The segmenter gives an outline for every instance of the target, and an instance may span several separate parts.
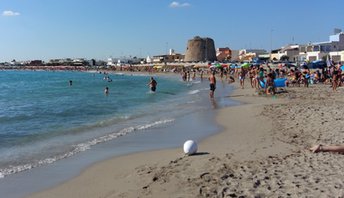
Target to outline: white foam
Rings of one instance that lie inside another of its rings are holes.
[[[193,90],[191,91],[190,91],[187,93],[191,95],[199,93],[201,91],[199,90]]]
[[[118,132],[116,132],[99,137],[86,142],[74,145],[72,150],[66,153],[53,157],[51,157],[31,163],[17,166],[11,166],[8,168],[0,169],[0,178],[3,178],[8,175],[20,172],[27,170],[47,164],[50,164],[62,159],[64,159],[72,156],[80,152],[82,152],[91,149],[91,147],[97,144],[109,141],[114,139],[128,134],[135,131],[141,131],[161,125],[173,122],[175,120],[173,119],[168,119],[164,120],[161,120],[150,123],[144,125],[140,125],[133,127],[129,127],[125,128]]]

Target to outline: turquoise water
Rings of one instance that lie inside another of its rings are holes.
[[[208,89],[201,81],[183,82],[177,76],[162,76],[156,77],[158,84],[157,93],[151,93],[148,86],[149,76],[139,75],[128,75],[110,74],[111,82],[104,79],[104,74],[81,72],[16,71],[0,71],[0,177],[2,177],[70,157],[80,152],[90,149],[95,145],[110,141],[127,135],[159,127],[165,127],[173,124],[179,116],[209,108],[198,104],[208,95]],[[109,94],[105,96],[104,91],[105,86],[109,87]],[[69,85],[69,80],[72,80],[72,86]]]

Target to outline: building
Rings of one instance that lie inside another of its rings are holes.
[[[339,29],[335,29],[334,34],[329,36],[329,41],[321,42],[317,42],[305,44],[304,45],[292,44],[287,45],[279,49],[272,50],[270,54],[270,61],[282,61],[289,60],[287,61],[297,62],[312,61],[324,59],[329,55],[331,59],[335,62],[344,61],[344,33]]]
[[[202,38],[198,36],[197,36],[192,39],[188,40],[186,52],[184,61],[187,62],[203,62],[210,61],[212,62],[217,60],[215,46],[213,39],[209,38]]]
[[[41,60],[31,60],[28,65],[33,66],[40,66],[44,65],[44,62]]]
[[[165,55],[157,55],[153,56],[151,61],[149,62],[156,63],[171,63],[180,62],[184,61],[184,55],[177,53],[172,49],[170,49],[169,52],[169,54]],[[147,59],[147,64],[148,62],[148,57]]]
[[[323,59],[325,57],[329,54],[333,54],[335,59],[340,59],[336,53],[330,53],[332,52],[336,52],[343,51],[344,49],[344,34],[340,29],[339,33],[339,29],[336,29],[334,35],[330,35],[329,37],[329,41],[322,42],[310,43],[301,47],[300,48],[300,55],[304,55],[308,61],[311,61]]]
[[[297,62],[300,52],[300,46],[296,44],[290,44],[278,49],[272,50],[270,56],[270,60],[275,61],[286,61]]]
[[[334,62],[336,63],[337,62],[344,62],[344,51],[333,51],[335,52],[330,52],[329,55],[330,59]]]
[[[239,51],[239,61],[253,61],[254,58],[258,58],[260,55],[267,54],[267,51],[263,49],[243,49]]]
[[[231,50],[231,61],[239,61],[239,51],[241,50]]]
[[[270,56],[270,60],[273,61],[279,61],[281,56],[280,57],[280,53],[279,53],[281,49],[280,47],[279,49],[277,49],[271,50]]]
[[[157,55],[152,57],[152,62],[155,63],[165,63],[182,62],[184,59],[184,55],[175,53],[174,54],[162,55]]]

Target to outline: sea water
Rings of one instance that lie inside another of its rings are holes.
[[[116,150],[117,154],[122,152],[120,146],[127,137],[137,141],[125,149],[134,152],[148,146],[141,146],[148,142],[153,147],[160,141],[151,142],[152,138],[166,139],[159,148],[164,147],[175,146],[177,141],[181,146],[186,137],[195,137],[195,131],[199,131],[203,135],[202,130],[192,128],[201,118],[193,116],[201,112],[206,113],[217,105],[226,105],[225,93],[228,95],[228,90],[224,89],[227,85],[218,83],[217,96],[216,101],[209,101],[208,81],[194,80],[190,82],[183,82],[179,76],[175,75],[155,76],[158,84],[156,93],[151,92],[148,87],[149,77],[145,75],[115,74],[106,75],[102,73],[80,72],[24,71],[0,71],[0,177],[9,177],[13,174],[72,158],[87,151],[91,152],[93,148],[109,145],[107,151]],[[105,86],[109,88],[109,94],[104,93]],[[173,130],[167,130],[172,126]]]

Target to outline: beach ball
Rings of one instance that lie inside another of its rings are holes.
[[[183,147],[184,153],[188,155],[192,155],[196,153],[198,148],[197,143],[195,141],[191,140],[187,140],[184,144]]]

